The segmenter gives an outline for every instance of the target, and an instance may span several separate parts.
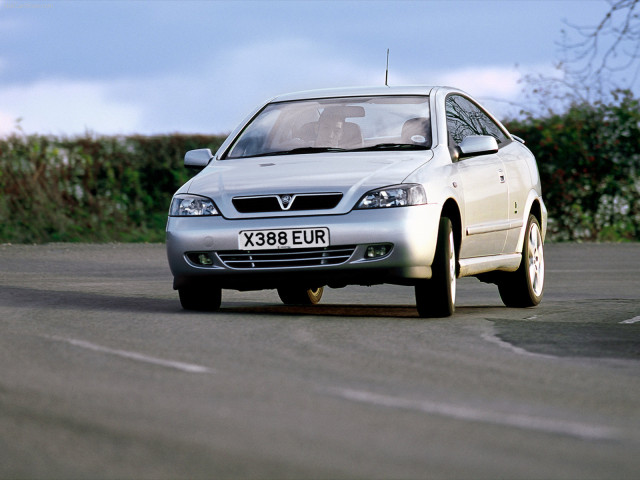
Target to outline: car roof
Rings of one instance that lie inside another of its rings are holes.
[[[359,96],[401,95],[430,95],[434,89],[444,89],[464,93],[457,89],[449,87],[421,86],[395,86],[391,87],[385,86],[377,86],[373,87],[354,87],[336,88],[304,91],[289,93],[274,97],[270,102],[277,102],[308,99],[323,98]]]

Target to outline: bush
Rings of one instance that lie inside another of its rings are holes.
[[[551,240],[596,240],[605,241],[638,240],[640,232],[640,103],[629,91],[616,91],[612,103],[574,104],[566,113],[539,118],[528,117],[524,120],[507,122],[508,129],[525,140],[537,159],[540,172],[545,203],[549,211],[549,232]]]
[[[172,193],[194,173],[183,167],[184,153],[189,149],[208,147],[215,151],[225,138],[217,136],[192,135],[109,137],[58,138],[15,134],[0,141],[0,242],[37,243],[56,241],[163,241],[168,208]]]

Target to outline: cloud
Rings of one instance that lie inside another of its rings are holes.
[[[213,51],[197,65],[180,72],[146,77],[124,77],[109,81],[101,80],[49,79],[22,85],[0,86],[0,134],[5,135],[11,131],[17,118],[22,118],[22,128],[28,133],[76,135],[89,131],[99,134],[152,134],[177,132],[215,134],[229,132],[260,103],[275,95],[292,91],[341,86],[382,85],[384,81],[384,70],[370,66],[344,52],[300,38],[282,38],[265,42],[241,44],[224,51]],[[500,117],[501,110],[520,97],[522,70],[515,67],[487,66],[445,71],[416,69],[390,72],[390,85],[411,84],[444,84],[462,88],[484,103]],[[506,100],[503,105],[494,99]]]
[[[120,103],[110,98],[110,85],[99,81],[84,81],[60,79],[39,81],[29,84],[0,87],[0,134],[5,135],[11,132],[17,119],[22,118],[21,127],[28,133],[53,134],[79,134],[89,131],[108,134],[127,133],[135,130],[142,106],[131,103]]]
[[[519,82],[521,75],[514,67],[489,66],[482,68],[468,68],[455,71],[438,76],[438,83],[455,86],[469,92],[475,97],[496,97],[509,99],[517,96],[521,89]]]
[[[16,124],[17,119],[9,115],[0,112],[0,136],[13,131]]]
[[[124,77],[109,81],[62,79],[40,81],[22,85],[0,86],[0,114],[5,121],[0,126],[0,134],[7,134],[18,117],[23,118],[21,126],[28,133],[81,134],[88,130],[100,134],[138,133],[147,134],[179,132],[216,134],[230,131],[259,104],[278,94],[292,91],[346,85],[371,84],[372,72],[330,51],[324,51],[309,41],[290,39],[241,45],[223,52],[215,52],[191,69],[175,73],[142,77]]]

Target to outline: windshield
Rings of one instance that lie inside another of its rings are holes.
[[[431,131],[427,96],[373,96],[307,100],[273,103],[266,106],[238,136],[225,158],[229,159],[268,155],[312,153],[322,151],[347,151],[387,149],[426,149],[431,147]]]

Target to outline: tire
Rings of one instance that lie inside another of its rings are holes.
[[[457,263],[455,245],[452,224],[449,218],[443,216],[440,220],[435,256],[432,266],[432,279],[421,281],[415,288],[416,305],[420,317],[447,317],[453,315],[455,308],[457,273]]]
[[[523,308],[537,306],[542,299],[544,288],[544,260],[543,243],[540,228],[538,221],[534,216],[530,215],[527,224],[522,253],[522,258],[519,268],[515,272],[502,274],[498,282],[499,293],[504,304],[509,307]]]
[[[277,290],[279,296],[283,303],[287,305],[315,305],[321,300],[323,293],[325,287],[320,287],[308,289],[301,287],[279,287]]]
[[[178,291],[181,305],[183,309],[194,311],[207,311],[211,312],[218,311],[221,305],[221,287],[215,287],[199,288],[193,287],[186,287],[178,289]]]

